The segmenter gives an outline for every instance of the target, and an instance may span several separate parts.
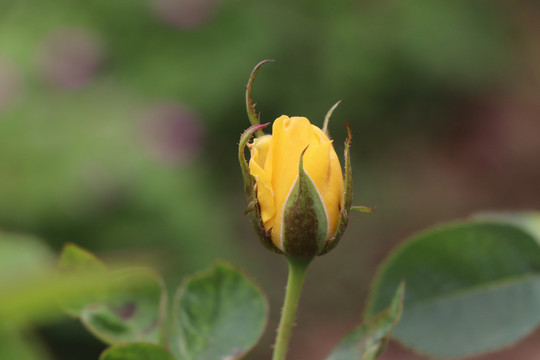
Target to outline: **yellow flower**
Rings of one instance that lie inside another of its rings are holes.
[[[256,138],[249,146],[251,153],[249,164],[250,174],[255,178],[257,199],[261,218],[265,231],[270,234],[273,245],[284,253],[295,256],[314,256],[320,254],[335,237],[342,215],[344,196],[343,176],[339,160],[331,141],[321,129],[311,124],[307,118],[282,116],[274,121],[271,135],[264,135]]]

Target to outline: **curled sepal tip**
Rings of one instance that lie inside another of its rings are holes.
[[[325,117],[322,130],[329,139],[330,137],[330,135],[328,130],[328,126],[330,118],[333,112],[341,102],[343,100],[340,100],[334,104],[327,113]]]
[[[246,89],[246,105],[248,117],[252,125],[256,125],[260,124],[260,118],[257,114],[255,108],[255,104],[252,98],[252,88],[253,82],[259,70],[262,65],[268,62],[273,62],[276,60],[268,59],[260,62],[256,65],[252,71],[247,84]],[[263,134],[260,128],[257,132],[257,136],[262,136]]]

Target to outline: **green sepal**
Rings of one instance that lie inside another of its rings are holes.
[[[249,78],[248,83],[246,87],[246,105],[248,117],[252,125],[256,125],[260,124],[260,116],[256,114],[255,105],[252,98],[252,86],[255,78],[261,66],[266,63],[276,61],[274,60],[268,59],[260,62],[255,66]],[[262,129],[257,129],[257,136],[262,136],[263,134]]]
[[[353,198],[353,191],[352,168],[350,156],[350,150],[352,142],[352,132],[349,125],[346,121],[345,123],[347,131],[347,137],[345,142],[344,153],[345,172],[344,191],[344,210],[348,213],[351,209]]]
[[[313,257],[320,253],[324,248],[328,234],[328,219],[324,204],[315,185],[309,176],[304,170],[303,165],[303,157],[307,148],[301,153],[299,164],[299,174],[289,194],[283,210],[282,237],[282,243],[284,251],[287,255],[294,257],[309,258]]]
[[[375,208],[371,208],[366,206],[352,206],[351,209],[351,211],[363,212],[367,213],[371,213],[375,211]]]
[[[347,137],[345,141],[344,154],[344,166],[345,170],[344,187],[344,203],[337,229],[334,235],[327,241],[326,245],[319,255],[323,255],[332,250],[339,242],[348,224],[348,215],[351,210],[353,194],[352,167],[350,157],[350,149],[352,142],[352,132],[348,123],[345,122],[347,133]]]
[[[280,250],[274,246],[269,233],[265,229],[261,218],[260,211],[255,189],[256,185],[256,182],[253,176],[251,176],[248,164],[245,157],[245,148],[251,137],[258,131],[269,125],[269,123],[253,125],[243,132],[240,139],[238,151],[238,157],[243,176],[245,194],[248,205],[245,213],[249,216],[250,220],[258,235],[263,246],[269,250],[277,253],[282,254]]]
[[[243,176],[244,184],[244,188],[248,202],[249,204],[255,183],[255,180],[250,174],[249,166],[246,160],[245,155],[245,148],[250,140],[254,133],[262,129],[271,123],[266,123],[264,124],[260,124],[252,125],[242,133],[240,138],[238,150],[238,155],[239,161]]]
[[[342,210],[341,213],[340,219],[335,233],[334,236],[327,241],[322,251],[318,254],[319,256],[324,255],[335,248],[339,242],[348,224],[348,213],[344,210]]]

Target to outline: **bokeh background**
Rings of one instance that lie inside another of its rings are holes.
[[[356,205],[377,206],[374,214],[354,214],[339,248],[314,262],[307,279],[289,358],[300,360],[322,358],[350,328],[360,321],[364,301],[377,265],[397,243],[426,226],[487,210],[540,209],[540,3],[534,0],[490,1],[467,0],[305,1],[189,0],[73,1],[0,0],[0,229],[36,235],[58,252],[65,242],[73,242],[102,256],[158,264],[172,291],[186,274],[202,269],[220,257],[244,267],[268,293],[272,317],[263,340],[247,359],[268,359],[287,277],[285,260],[263,249],[243,214],[245,203],[236,154],[239,135],[249,125],[244,106],[245,84],[254,65],[267,57],[278,61],[262,67],[253,89],[264,123],[283,114],[305,116],[318,125],[335,101],[342,99],[330,127],[338,153],[343,152],[344,122],[350,123],[354,136],[352,151]],[[36,329],[53,360],[96,359],[103,348],[76,320],[65,319]],[[515,347],[481,359],[537,359],[540,355],[539,332]],[[382,359],[420,359],[394,343]]]

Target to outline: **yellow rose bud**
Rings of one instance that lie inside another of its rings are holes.
[[[253,81],[260,67],[271,60],[264,60],[255,66],[250,76],[246,89],[246,106],[249,119],[252,125],[241,134],[238,149],[238,156],[244,182],[244,190],[248,206],[246,212],[263,245],[269,250],[292,257],[307,258],[325,254],[336,246],[347,226],[349,213],[352,210],[371,212],[372,209],[362,206],[352,207],[353,190],[350,151],[352,136],[350,128],[346,123],[347,133],[344,151],[344,178],[340,164],[328,134],[328,122],[339,101],[326,114],[322,130],[312,125],[307,118],[282,116],[274,121],[273,128],[273,135],[264,135],[263,129],[270,123],[261,124],[251,95]],[[249,165],[245,157],[245,146],[250,148],[251,154]],[[248,145],[249,140],[256,135],[252,143]]]
[[[335,240],[339,225],[342,220],[342,210],[344,206],[344,188],[342,171],[338,157],[328,136],[319,128],[311,124],[307,118],[282,116],[273,123],[272,135],[264,135],[256,138],[249,146],[251,153],[249,164],[249,172],[254,177],[256,185],[256,196],[264,229],[270,236],[273,245],[284,253],[292,256],[309,257],[321,254],[329,248],[328,243]]]

